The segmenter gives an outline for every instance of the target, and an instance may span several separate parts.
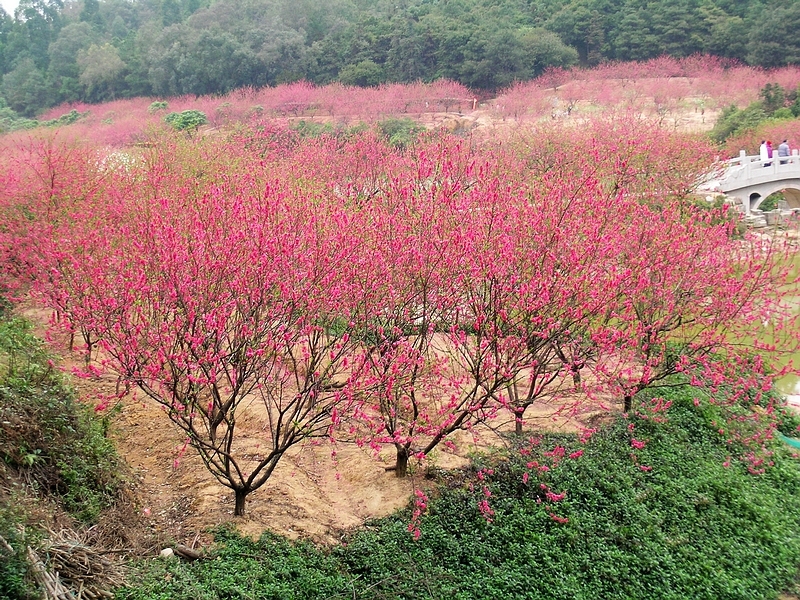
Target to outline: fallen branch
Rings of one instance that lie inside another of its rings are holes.
[[[47,600],[71,600],[73,597],[67,588],[61,583],[59,575],[57,571],[53,575],[48,571],[36,552],[29,546],[27,548],[27,558],[30,563],[34,578],[44,591]]]

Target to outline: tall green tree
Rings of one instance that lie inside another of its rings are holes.
[[[2,94],[12,110],[24,116],[33,117],[41,110],[47,107],[50,101],[50,93],[44,75],[37,67],[33,59],[29,57],[20,60],[15,68],[10,72],[4,75],[2,81]]]
[[[638,60],[645,60],[658,56],[658,40],[651,30],[652,17],[646,9],[629,9],[621,14],[616,28],[613,35],[613,58],[623,61]]]
[[[93,44],[85,51],[81,51],[78,55],[77,62],[81,71],[79,79],[80,83],[86,87],[86,93],[89,100],[99,101],[114,99],[116,84],[126,66],[120,57],[117,49],[109,43],[101,45]]]
[[[65,102],[70,102],[85,98],[84,93],[85,88],[80,83],[80,69],[77,62],[77,56],[97,41],[98,34],[88,22],[78,22],[66,25],[60,32],[56,40],[49,45],[48,53],[50,58],[47,76],[58,95],[58,101]]]
[[[105,24],[100,13],[100,5],[99,0],[84,0],[83,6],[79,18],[81,22],[87,23],[98,31],[105,31]]]
[[[8,35],[13,26],[13,19],[8,15],[4,9],[0,5],[0,74],[6,73],[8,69],[6,67],[8,60],[8,54],[7,50],[8,42]]]
[[[797,36],[797,32],[800,28],[800,1],[795,0],[788,4],[771,4],[765,7],[750,29],[749,40],[747,46],[747,58],[749,63],[766,67],[779,67],[787,65],[800,63],[800,40]]]
[[[264,85],[264,80],[259,81],[259,63],[254,53],[227,33],[213,30],[201,32],[188,49],[183,59],[178,63],[178,86],[182,93],[204,94],[225,93],[233,89],[247,85]]]
[[[37,68],[43,72],[47,69],[49,59],[48,52],[49,44],[57,37],[62,25],[61,11],[63,4],[62,0],[21,0],[15,12],[16,17],[14,26],[9,33],[8,44],[11,51],[11,64],[18,58],[24,56],[32,58]]]
[[[183,18],[183,11],[180,3],[176,0],[162,0],[161,5],[161,16],[162,24],[166,27],[182,22]]]

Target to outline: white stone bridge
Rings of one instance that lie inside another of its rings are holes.
[[[777,150],[770,161],[762,161],[759,156],[747,156],[743,149],[738,157],[730,160],[722,172],[718,173],[717,178],[701,188],[706,190],[721,192],[733,198],[740,200],[745,214],[750,215],[753,210],[758,208],[762,201],[775,192],[782,191],[790,209],[800,209],[800,157],[796,148],[789,157],[777,157]]]

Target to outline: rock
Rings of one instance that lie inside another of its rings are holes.
[[[169,548],[164,548],[160,553],[160,558],[167,560],[171,559],[176,558],[175,554],[173,550],[174,549],[167,547]]]

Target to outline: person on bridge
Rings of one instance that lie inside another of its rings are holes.
[[[770,156],[769,155],[767,143],[766,141],[762,141],[759,152],[762,166],[766,167],[770,165],[769,160]]]
[[[785,138],[781,143],[778,148],[778,157],[786,157],[790,156],[790,150],[788,142]],[[786,160],[780,160],[780,164],[786,164],[789,162]]]

